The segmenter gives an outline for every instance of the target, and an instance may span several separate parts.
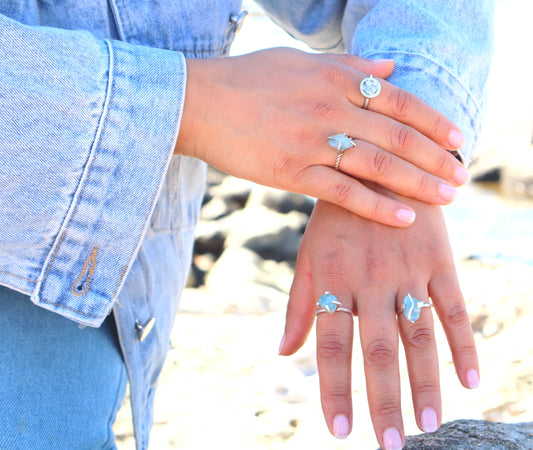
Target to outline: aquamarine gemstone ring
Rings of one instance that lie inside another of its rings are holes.
[[[337,155],[335,165],[335,170],[339,170],[339,166],[341,158],[345,150],[346,150],[352,147],[356,147],[356,144],[352,138],[346,135],[346,133],[341,133],[343,134],[338,134],[328,137],[328,144],[337,151]]]
[[[326,291],[320,298],[318,303],[316,304],[318,308],[316,312],[317,317],[320,313],[327,313],[330,315],[338,311],[343,312],[350,313],[348,314],[353,315],[353,313],[350,309],[343,307],[336,297],[328,292],[330,291]]]
[[[418,318],[420,317],[421,309],[425,307],[431,307],[434,305],[431,303],[427,303],[420,301],[413,297],[409,293],[404,297],[401,313],[403,313],[407,320],[412,323],[415,323]]]

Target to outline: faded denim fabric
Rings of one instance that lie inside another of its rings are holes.
[[[153,398],[178,303],[190,264],[194,233],[205,182],[205,166],[201,161],[172,155],[178,135],[186,82],[185,58],[209,58],[227,55],[238,24],[233,18],[242,10],[240,0],[187,0],[165,1],[131,0],[4,0],[0,5],[0,255],[0,284],[30,296],[33,303],[85,325],[99,326],[113,308],[131,389],[134,424],[138,449],[147,448],[153,417]],[[397,68],[390,80],[422,97],[457,123],[468,139],[463,158],[469,162],[479,127],[492,45],[492,0],[438,2],[427,0],[340,1],[326,0],[262,0],[267,12],[293,35],[319,49],[353,52],[367,58],[395,58]],[[139,329],[155,317],[154,329],[141,343]]]

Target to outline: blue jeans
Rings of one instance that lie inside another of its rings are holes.
[[[0,285],[0,449],[107,449],[116,448],[112,426],[125,394],[127,380],[125,367],[121,354],[113,318],[109,316],[100,328],[82,328],[77,324],[61,316],[34,305],[27,296]]]

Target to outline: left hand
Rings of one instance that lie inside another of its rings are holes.
[[[336,296],[343,306],[353,311],[358,317],[369,405],[376,436],[382,448],[399,448],[404,439],[400,399],[400,384],[398,356],[398,332],[404,344],[417,424],[423,431],[435,431],[441,423],[441,404],[437,352],[431,308],[423,308],[419,319],[411,324],[403,314],[397,315],[407,293],[424,302],[431,298],[446,333],[459,379],[465,387],[475,387],[478,379],[478,363],[472,331],[459,285],[442,213],[439,207],[408,200],[418,214],[415,223],[407,229],[392,228],[366,220],[332,204],[320,201],[316,204],[300,248],[288,307],[285,334],[280,353],[286,355],[294,353],[305,341],[314,323],[317,299],[326,291]],[[351,383],[351,358],[353,338],[353,318],[344,311],[332,314],[322,313],[317,318],[317,356],[323,412],[330,431],[338,437],[346,437],[351,430],[352,418]]]

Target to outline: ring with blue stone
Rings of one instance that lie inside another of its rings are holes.
[[[381,92],[381,84],[372,74],[368,77],[363,79],[360,84],[360,90],[361,94],[366,98],[363,105],[363,109],[368,109],[369,100],[378,96]]]
[[[338,311],[343,312],[350,313],[348,314],[353,315],[353,313],[350,309],[343,307],[336,297],[328,291],[324,291],[326,292],[321,296],[319,300],[316,304],[319,309],[315,312],[317,316],[322,313],[327,313],[330,315]]]
[[[328,144],[337,151],[337,155],[335,165],[335,170],[339,170],[340,161],[343,154],[345,150],[350,149],[348,148],[356,147],[356,144],[353,139],[346,135],[346,133],[341,133],[343,134],[338,134],[328,137]]]
[[[425,307],[433,307],[433,303],[427,303],[420,301],[413,297],[409,293],[404,297],[401,313],[403,313],[407,320],[412,323],[415,323],[418,318],[420,317],[421,309]]]

